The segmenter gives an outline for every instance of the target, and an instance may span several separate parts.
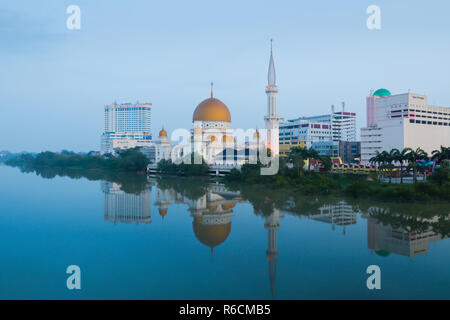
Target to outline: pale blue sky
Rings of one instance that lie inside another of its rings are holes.
[[[214,0],[170,1],[93,1],[89,0],[53,1],[15,1],[0,4],[0,149],[36,151],[68,149],[78,151],[98,150],[103,126],[103,106],[114,101],[121,102],[149,101],[153,103],[152,123],[154,136],[163,124],[170,131],[176,128],[190,128],[192,113],[198,103],[209,96],[209,82],[215,82],[215,96],[228,105],[232,116],[232,126],[236,128],[262,127],[266,104],[265,88],[269,55],[269,39],[274,37],[274,54],[279,88],[278,111],[282,117],[288,118],[329,112],[331,103],[337,105],[346,100],[347,110],[357,112],[359,127],[365,125],[365,98],[370,89],[385,87],[396,93],[411,91],[428,94],[430,103],[450,106],[450,2],[445,0],[427,1],[409,0],[307,1],[218,1]],[[371,31],[366,28],[366,9],[371,3],[381,6],[382,31]],[[81,7],[81,31],[66,30],[66,7],[75,3]]]

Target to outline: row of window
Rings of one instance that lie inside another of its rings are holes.
[[[429,121],[418,120],[410,119],[410,123],[422,124],[433,125],[445,126],[449,126],[449,123],[445,122]]]

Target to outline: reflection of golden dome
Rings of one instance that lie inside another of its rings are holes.
[[[225,241],[230,233],[231,229],[231,222],[226,224],[218,225],[206,225],[199,223],[194,220],[193,225],[194,234],[199,241],[208,247],[212,248],[220,244]]]
[[[164,219],[164,218],[167,213],[167,208],[159,208],[159,212],[160,216]]]
[[[217,99],[212,97],[205,100],[198,105],[195,110],[193,116],[193,121],[222,121],[231,122],[231,116],[228,107],[224,103]]]
[[[208,208],[209,210],[213,212],[217,210],[217,205],[210,205]]]
[[[167,137],[167,133],[163,127],[162,129],[159,133],[159,137]]]

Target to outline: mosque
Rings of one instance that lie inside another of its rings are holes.
[[[266,133],[265,138],[260,138],[260,134],[258,130],[254,131],[251,141],[238,141],[236,131],[231,128],[231,114],[227,105],[220,100],[214,97],[213,86],[211,82],[211,93],[210,97],[204,100],[195,108],[192,118],[193,127],[191,131],[190,144],[186,147],[178,148],[179,151],[175,151],[175,147],[170,142],[167,131],[162,128],[155,143],[155,164],[164,159],[168,160],[173,158],[174,154],[179,157],[194,152],[201,154],[208,165],[221,165],[237,167],[249,161],[250,151],[265,147],[270,148],[272,155],[277,156],[278,154],[279,139],[278,130],[280,119],[276,112],[276,101],[278,90],[276,83],[276,78],[274,61],[272,51],[272,40],[271,47],[268,75],[268,83],[265,90],[268,98],[267,103],[267,116],[264,117],[266,128]]]

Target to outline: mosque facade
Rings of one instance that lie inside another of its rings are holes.
[[[192,120],[193,126],[190,133],[191,134],[188,146],[172,145],[164,128],[160,132],[158,138],[155,142],[155,165],[163,159],[167,160],[185,156],[190,153],[196,153],[202,156],[206,163],[210,165],[240,166],[248,162],[250,158],[249,154],[256,154],[257,149],[261,150],[265,147],[270,149],[273,156],[278,156],[279,142],[279,133],[278,131],[280,119],[277,114],[276,105],[276,101],[278,90],[276,83],[275,67],[271,44],[271,49],[268,74],[268,83],[265,90],[267,95],[267,114],[264,118],[266,127],[266,132],[265,139],[260,139],[260,134],[258,130],[249,130],[254,133],[244,141],[238,137],[236,132],[231,125],[232,118],[228,106],[214,96],[213,85],[211,82],[211,92],[210,97],[202,101],[194,110]]]

